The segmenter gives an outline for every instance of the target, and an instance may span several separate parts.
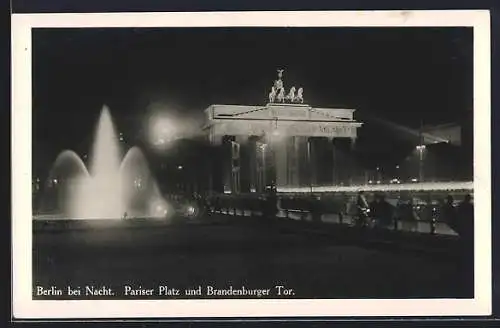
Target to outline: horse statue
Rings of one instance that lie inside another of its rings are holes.
[[[289,93],[286,97],[286,99],[290,101],[291,102],[293,102],[295,100],[295,96],[296,88],[293,86],[292,86]]]
[[[274,104],[275,100],[277,94],[276,89],[274,86],[271,88],[271,92],[269,94],[269,102]]]
[[[294,97],[294,102],[297,102],[302,104],[304,102],[303,95],[303,89],[304,88],[300,87],[297,92],[297,94],[295,98]]]
[[[284,88],[280,88],[277,96],[277,102],[284,102],[285,98],[285,90]]]

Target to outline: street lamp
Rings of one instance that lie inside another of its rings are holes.
[[[396,171],[395,176],[393,180],[396,182],[394,183],[400,183],[401,181],[400,166],[398,163],[395,167]]]
[[[418,151],[419,155],[419,180],[421,183],[424,179],[424,160],[423,162],[424,157],[424,153],[426,149],[426,145],[422,144],[416,146],[416,150]]]

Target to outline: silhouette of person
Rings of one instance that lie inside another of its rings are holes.
[[[276,217],[278,211],[277,204],[277,197],[276,193],[272,188],[268,193],[265,202],[264,207],[265,205],[266,216],[270,219],[272,219]]]
[[[356,205],[357,203],[357,220],[356,225],[361,226],[365,226],[367,222],[368,218],[368,213],[370,209],[369,205],[364,194],[364,191],[359,191],[357,198]]]
[[[312,220],[314,222],[320,222],[321,220],[320,200],[319,197],[318,197],[314,195],[310,195],[309,204],[309,210],[311,214]]]
[[[374,195],[373,199],[369,204],[370,211],[369,214],[370,217],[375,226],[377,226],[380,218],[380,214],[379,210],[380,206],[380,196],[378,193]]]
[[[417,215],[416,215],[414,207],[415,206],[414,202],[412,198],[405,201],[400,200],[398,207],[398,216],[401,221],[401,225],[403,229],[411,232],[416,232],[418,229]]]
[[[390,225],[392,221],[393,215],[393,209],[391,205],[386,200],[384,194],[379,194],[375,196],[375,200],[372,204],[371,214],[375,222],[378,227],[386,227]]]

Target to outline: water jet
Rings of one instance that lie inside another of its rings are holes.
[[[138,147],[131,147],[123,157],[120,143],[108,108],[104,106],[100,114],[89,160],[89,170],[81,159],[73,150],[64,150],[59,154],[50,170],[39,210],[40,214],[51,213],[69,219],[114,219],[140,217],[166,217],[168,205],[162,196],[155,179],[151,173],[146,158]]]

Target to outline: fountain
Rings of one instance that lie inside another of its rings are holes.
[[[150,171],[145,157],[139,147],[132,147],[122,159],[120,146],[108,107],[104,107],[101,112],[97,127],[88,170],[82,160],[74,151],[68,150],[61,152],[51,168],[40,207],[40,214],[57,212],[62,218],[79,219],[117,219],[125,217],[165,217],[167,213],[167,204],[163,198],[156,182]]]

